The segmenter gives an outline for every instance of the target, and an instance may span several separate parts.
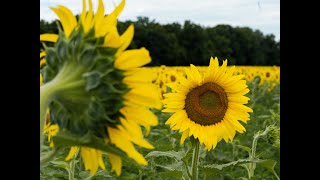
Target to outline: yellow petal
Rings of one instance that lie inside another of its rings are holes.
[[[189,130],[190,124],[190,123],[189,119],[184,119],[182,124],[181,125],[179,132],[183,132],[187,130],[188,128]]]
[[[214,72],[213,63],[215,63],[214,59],[213,58],[212,56],[210,59],[209,67],[208,67],[203,79],[204,82],[206,83],[210,81],[211,81],[212,76]]]
[[[52,42],[56,43],[54,42],[57,42],[58,38],[58,35],[54,34],[41,34],[40,37],[40,41]]]
[[[83,160],[85,168],[85,170],[90,170],[92,165],[91,164],[90,158],[91,160],[89,149],[87,148],[82,147],[80,151],[81,157]]]
[[[253,112],[253,110],[251,108],[241,104],[237,103],[229,102],[228,105],[230,108],[236,110],[234,111],[247,112]]]
[[[138,86],[131,84],[129,84],[129,87],[132,88],[128,93],[124,95],[124,97],[126,100],[126,104],[131,105],[150,107],[153,108],[160,109],[162,108],[162,104],[160,98],[160,94],[158,94],[158,89],[155,85],[149,84],[151,85],[141,84],[136,84],[140,86]]]
[[[146,128],[146,134],[148,135],[150,130],[150,126],[157,126],[158,124],[158,120],[156,116],[150,111],[147,108],[139,107],[126,106],[119,111],[124,115],[126,119],[135,121]]]
[[[242,112],[236,111],[230,108],[230,109],[227,110],[226,115],[230,115],[232,119],[239,120],[245,123],[249,120],[250,120],[250,115],[248,113],[244,112]]]
[[[121,36],[120,38],[121,42],[121,45],[117,51],[116,56],[117,56],[125,50],[130,44],[134,36],[134,26],[132,23],[127,29]]]
[[[99,3],[97,12],[94,18],[95,26],[95,30],[99,29],[100,25],[103,23],[104,15],[104,5],[102,0],[99,0]]]
[[[42,66],[46,64],[46,60],[44,59],[43,58],[40,62],[40,68],[44,67]]]
[[[84,21],[83,26],[85,32],[89,32],[90,28],[91,29],[94,22],[93,21],[93,11],[92,0],[88,0],[89,4],[89,10]]]
[[[121,2],[114,10],[111,14],[117,17],[119,16],[119,15],[122,11],[125,5],[126,2],[127,1],[123,0]]]
[[[247,104],[250,99],[251,98],[249,98],[245,96],[236,96],[238,95],[234,96],[230,94],[229,96],[228,94],[228,98],[227,96],[229,102],[244,104]]]
[[[149,63],[150,61],[151,63],[151,58],[149,54],[149,51],[144,48],[142,48],[140,49],[128,50],[123,52],[119,55],[115,61],[115,67],[121,70],[128,70],[134,68],[140,67]]]
[[[115,171],[116,175],[119,176],[120,176],[121,172],[122,163],[122,159],[119,156],[108,153],[107,155],[111,164],[111,171]]]
[[[40,72],[40,86],[42,86],[43,82],[42,74]]]
[[[87,15],[86,10],[86,0],[82,0],[82,5],[83,3],[82,8],[82,12],[80,16],[80,20],[81,24],[84,24],[85,23],[86,15]]]
[[[188,81],[192,83],[192,87],[198,86],[202,83],[202,79],[200,74],[198,70],[195,66],[191,64],[190,67],[190,68],[191,69],[185,68],[186,75],[187,73]],[[183,81],[182,79],[181,81]],[[189,84],[188,86],[190,86]]]
[[[123,126],[126,130],[126,132],[122,132],[128,134],[130,141],[131,141],[135,144],[141,147],[143,147],[149,149],[154,149],[154,146],[152,145],[143,138],[143,135],[140,127],[137,122],[131,120],[127,120],[122,118],[120,118],[120,121]]]
[[[110,142],[123,151],[131,158],[135,160],[138,164],[145,165],[149,164],[141,154],[137,152],[133,145],[127,138],[125,134],[118,129],[108,127],[108,133],[110,138]]]
[[[107,32],[107,36],[106,34],[104,44],[103,46],[107,47],[116,48],[120,47],[121,45],[121,40],[119,35],[117,31],[118,30],[114,31]],[[110,27],[110,29],[115,29],[115,27]]]
[[[73,148],[72,146],[66,158],[64,159],[67,161],[73,158],[78,149],[78,147],[77,146],[73,146]]]
[[[99,36],[103,36],[108,32],[110,32],[110,28],[116,28],[117,26],[117,21],[116,16],[115,16],[112,14],[109,15],[104,17],[100,26],[95,29],[96,30],[96,34],[99,38]]]
[[[225,80],[225,82],[221,82],[221,86],[223,87],[227,87],[238,82],[244,78],[246,76],[244,75],[235,75],[237,76],[233,76],[230,78]]]
[[[64,32],[66,33],[66,37],[69,37],[70,33],[75,29],[77,25],[77,21],[76,18],[72,12],[67,8],[63,6],[58,6],[59,9],[63,14],[67,20],[67,23],[69,24],[65,25],[66,27],[67,25],[69,29],[68,31],[70,32]],[[62,27],[66,28],[64,26]]]
[[[40,59],[46,55],[46,52],[42,51],[44,52],[40,52]]]
[[[200,126],[199,135],[199,140],[201,144],[202,144],[207,141],[207,133],[202,129],[205,129],[204,126]]]
[[[181,138],[180,143],[182,145],[187,137],[189,137],[189,129],[185,131],[184,131]]]
[[[157,75],[153,72],[149,70],[151,69],[141,68],[138,68],[134,69],[127,71],[124,73],[125,77],[123,80],[123,82],[127,84],[132,83],[150,83],[157,78]]]
[[[184,120],[187,116],[186,112],[184,110],[180,110],[178,111],[174,114],[167,120],[165,124],[171,124],[175,125],[177,122],[175,121],[179,121],[177,120],[184,118]]]
[[[221,77],[225,76],[227,64],[228,61],[227,60],[223,61],[223,62],[222,66],[218,68],[219,70],[218,69],[217,73],[213,79],[213,82],[219,82],[219,79],[221,79]]]
[[[95,150],[97,151],[98,159],[98,163],[101,169],[105,170],[106,169],[105,165],[103,161],[102,152],[99,150]]]

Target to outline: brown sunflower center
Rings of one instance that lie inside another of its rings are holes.
[[[193,121],[198,124],[205,125],[210,125],[215,124],[223,120],[225,114],[227,110],[228,106],[227,96],[223,88],[215,83],[210,82],[202,85],[191,90],[187,95],[185,102],[185,109],[189,118]]]

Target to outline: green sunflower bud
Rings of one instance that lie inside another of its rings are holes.
[[[267,142],[273,146],[273,147],[280,148],[280,129],[279,127],[274,125],[271,125],[267,127],[265,131],[266,131],[266,135],[265,138]]]

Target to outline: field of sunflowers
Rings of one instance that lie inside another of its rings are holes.
[[[228,143],[222,142],[212,151],[208,152],[203,149],[200,150],[200,156],[201,166],[199,179],[211,179],[215,180],[230,179],[248,179],[246,164],[238,163],[250,156],[252,148],[254,137],[258,132],[265,131],[267,126],[274,125],[279,127],[280,123],[280,67],[264,67],[236,66],[236,73],[245,74],[250,91],[247,96],[251,99],[247,105],[253,109],[250,120],[245,126],[246,132],[240,135],[236,135],[233,141]],[[154,150],[138,149],[148,161],[149,165],[145,167],[139,166],[132,162],[124,162],[121,176],[119,177],[112,173],[111,165],[108,159],[104,157],[104,162],[107,170],[100,169],[92,176],[86,171],[79,153],[78,152],[72,161],[64,161],[69,152],[68,149],[59,152],[53,160],[41,167],[40,179],[70,179],[70,176],[74,176],[74,179],[90,179],[94,180],[103,179],[180,179],[187,177],[183,159],[190,163],[192,154],[188,150],[192,148],[192,142],[188,139],[182,146],[180,143],[181,133],[171,130],[169,126],[165,124],[170,115],[154,109],[154,112],[157,116],[159,123],[156,127],[152,127],[149,134],[144,138],[155,146]],[[258,143],[256,149],[256,157],[263,159],[270,160],[269,164],[256,167],[255,176],[258,179],[277,179],[272,170],[280,177],[280,143],[273,141],[272,137],[264,137]],[[159,97],[163,98],[163,94],[169,91],[168,83],[177,83],[180,76],[185,76],[184,69],[190,67],[170,67],[162,66],[158,67],[144,68],[152,72],[154,80],[151,82],[158,86]],[[49,150],[49,143],[45,142],[45,149]],[[205,71],[206,67],[199,67],[199,70]],[[205,168],[207,165],[213,165],[214,168]],[[229,162],[237,162],[232,164]]]
[[[120,35],[117,30],[117,18],[125,6],[124,0],[109,14],[105,15],[103,2],[100,0],[96,13],[93,12],[92,1],[88,1],[89,12],[85,0],[82,12],[78,20],[68,8],[61,6],[52,9],[60,19],[59,34],[41,34],[40,39],[44,47],[40,51],[40,179],[83,179],[92,180],[105,179],[170,180],[181,179],[202,180],[245,179],[249,180],[262,179],[280,179],[280,67],[229,66],[227,60],[222,61],[211,57],[207,67],[197,67],[193,65],[186,67],[143,67],[152,61],[149,51],[144,48],[126,50],[134,37],[134,26],[130,25],[124,33]]]

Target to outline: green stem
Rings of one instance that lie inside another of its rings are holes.
[[[52,83],[50,82],[40,87],[40,151],[41,153],[41,148],[43,141],[44,134],[43,133],[45,125],[46,115],[47,110],[50,103],[51,102],[54,90],[53,87],[54,87]]]
[[[182,162],[184,163],[186,170],[187,174],[190,180],[192,177],[192,176],[189,170],[189,168],[185,161]]]
[[[258,132],[255,136],[254,134],[254,139],[252,144],[252,148],[250,158],[250,160],[254,160],[256,157],[256,153],[257,143],[259,138],[266,135],[266,131],[262,132],[264,133]],[[254,172],[256,167],[256,163],[250,163],[249,168],[249,179],[254,176]]]
[[[85,85],[85,81],[84,79],[76,80],[76,75],[80,76],[76,73],[78,73],[82,72],[80,70],[76,71],[75,75],[66,76],[66,71],[64,68],[64,71],[60,72],[53,80],[47,83],[40,87],[40,151],[41,153],[41,148],[43,141],[43,133],[45,125],[46,114],[49,105],[52,100],[52,98],[60,92],[67,92],[68,89],[75,89],[77,88]],[[67,78],[63,79],[65,75]]]
[[[74,176],[75,166],[75,160],[78,155],[79,151],[80,148],[78,147],[77,151],[74,156],[71,162],[70,167],[69,176],[69,180],[74,180]]]
[[[281,180],[280,179],[276,172],[272,173],[276,176],[277,180]]]
[[[40,165],[42,165],[48,162],[54,158],[52,157],[56,157],[55,156],[61,148],[54,148],[49,154],[41,159],[40,160]]]
[[[192,164],[192,180],[198,180],[198,169],[199,155],[200,143],[198,139],[195,139],[195,145],[193,153]]]

